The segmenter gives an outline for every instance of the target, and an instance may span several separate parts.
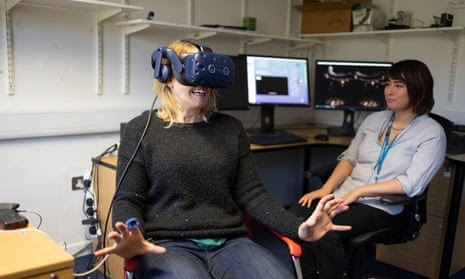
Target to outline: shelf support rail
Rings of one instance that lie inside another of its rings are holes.
[[[455,36],[452,55],[451,66],[449,77],[449,84],[447,101],[452,104],[454,101],[455,82],[456,78],[457,66],[459,55],[460,43],[462,36]]]
[[[2,25],[4,28],[1,33],[5,36],[2,41],[5,43],[6,49],[5,48],[6,53],[6,57],[7,63],[6,62],[7,72],[7,91],[6,89],[7,94],[11,96],[15,95],[15,80],[14,57],[14,50],[12,30],[12,25],[11,10],[14,6],[20,2],[20,0],[5,0],[4,3],[4,13],[2,17]]]
[[[122,8],[117,8],[109,10],[96,13],[97,18],[96,23],[97,48],[97,92],[96,90],[97,95],[102,95],[103,93],[103,47],[104,43],[103,36],[103,23],[105,20],[122,12]]]

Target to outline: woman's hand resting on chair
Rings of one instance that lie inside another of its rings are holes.
[[[299,199],[299,204],[302,206],[310,207],[313,201],[313,200],[320,199],[325,196],[331,194],[323,188],[321,188],[316,190],[315,190],[304,195]]]
[[[115,245],[98,250],[95,253],[96,256],[101,256],[109,254],[116,254],[126,259],[132,258],[136,256],[149,253],[162,254],[166,252],[166,248],[159,246],[153,244],[145,240],[141,232],[138,228],[133,230],[129,230],[126,224],[118,221],[115,225],[119,232],[112,231],[108,234],[108,238],[115,241]]]
[[[298,234],[301,239],[307,241],[316,241],[323,237],[329,230],[343,231],[351,230],[351,226],[339,225],[334,225],[332,222],[332,218],[339,213],[348,209],[348,206],[343,204],[345,200],[339,199],[334,199],[334,195],[327,195],[321,198],[316,208],[308,219],[302,223],[299,227]]]

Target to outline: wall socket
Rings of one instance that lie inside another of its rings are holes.
[[[76,177],[72,177],[72,189],[73,191],[77,190],[81,190],[84,189],[84,180],[83,176],[74,176]]]

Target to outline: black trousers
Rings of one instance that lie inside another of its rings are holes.
[[[381,210],[359,203],[354,203],[350,205],[348,210],[337,215],[333,220],[333,224],[348,225],[352,226],[352,230],[348,231],[330,231],[320,240],[312,243],[303,241],[300,243],[303,250],[303,254],[301,260],[302,271],[305,279],[315,278],[326,279],[332,279],[343,278],[347,258],[346,251],[346,244],[349,239],[362,233],[389,226],[407,224],[407,217],[402,213],[395,215],[391,215]],[[297,204],[290,208],[291,212],[300,217],[308,217],[315,208],[317,201],[313,201],[311,208],[303,207]]]

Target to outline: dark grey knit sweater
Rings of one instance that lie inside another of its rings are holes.
[[[151,237],[156,239],[179,238],[214,238],[223,237],[230,238],[245,235],[247,231],[241,211],[242,208],[257,221],[283,234],[296,239],[298,227],[301,220],[289,213],[269,194],[259,178],[244,129],[238,120],[225,114],[215,113],[210,117],[209,121],[191,124],[176,124],[170,128],[154,114],[150,126],[140,149],[131,165],[116,195],[113,210],[113,222],[126,220],[131,217],[139,217],[145,237]],[[118,157],[117,179],[119,179],[131,156],[141,135],[147,119],[147,112],[129,122],[122,137]]]

